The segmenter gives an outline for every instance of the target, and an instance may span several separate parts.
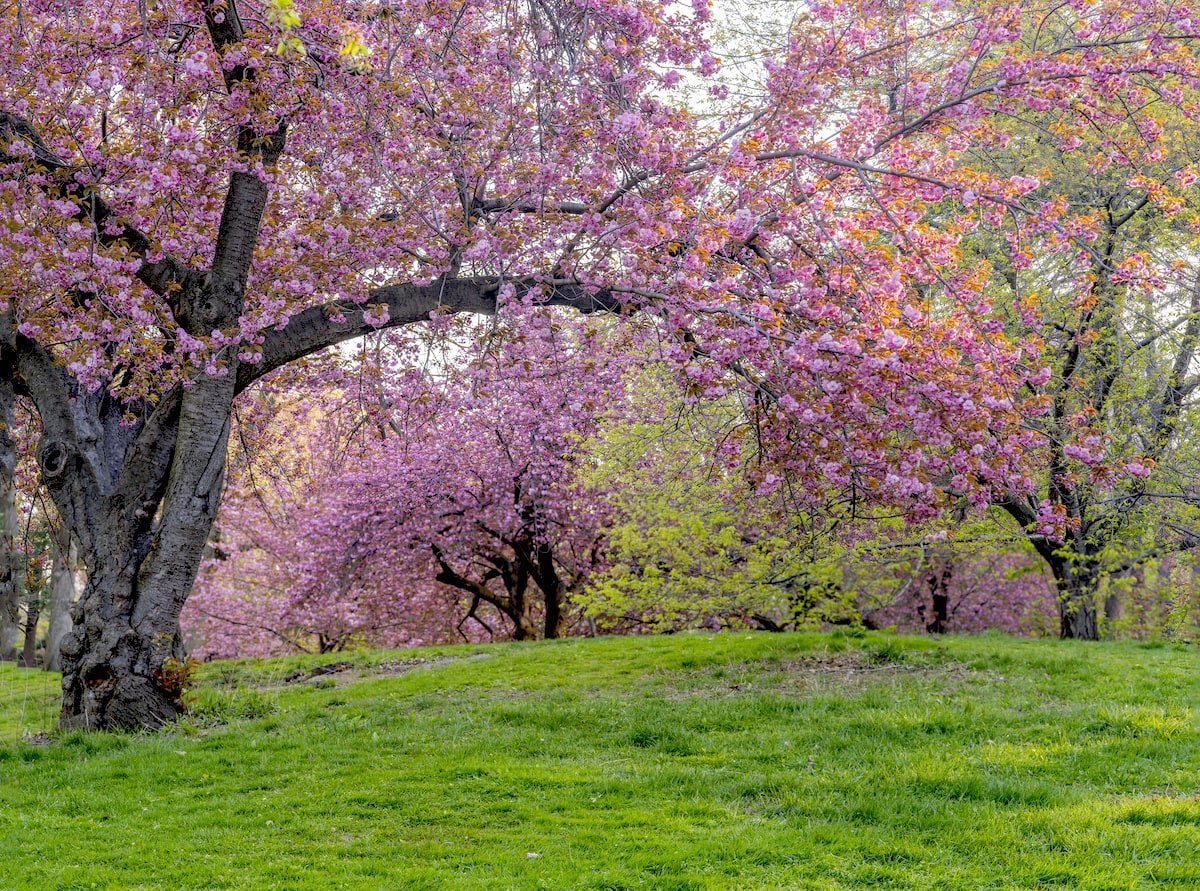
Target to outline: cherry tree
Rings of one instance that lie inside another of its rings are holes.
[[[577,623],[569,598],[601,563],[604,505],[583,482],[590,458],[586,445],[602,424],[619,423],[624,411],[623,372],[627,364],[617,331],[511,305],[485,332],[475,323],[442,334],[439,359],[414,372],[420,350],[391,338],[385,369],[343,373],[336,403],[292,397],[291,408],[270,419],[270,444],[260,435],[252,447],[260,456],[241,472],[221,508],[215,556],[206,563],[185,614],[185,625],[200,637],[201,654],[266,654],[290,648],[332,650],[354,644],[411,645],[459,639],[559,637]]]
[[[6,224],[0,228],[0,411],[22,399],[38,415],[40,476],[80,547],[89,578],[62,649],[65,726],[154,727],[179,713],[180,613],[193,583],[220,498],[234,399],[269,372],[350,337],[456,312],[491,313],[505,300],[651,315],[661,323],[667,357],[687,373],[699,398],[748,387],[768,405],[760,443],[803,489],[897,503],[918,517],[936,513],[944,481],[984,502],[999,489],[1022,491],[1023,383],[1037,373],[1021,343],[1005,336],[986,293],[987,263],[958,249],[979,215],[1028,217],[1031,239],[1058,234],[1062,224],[1036,175],[984,176],[955,164],[969,143],[990,137],[993,117],[1044,99],[1045,84],[1070,84],[1078,97],[1193,82],[1188,10],[1157,1],[1039,4],[868,1],[810,4],[762,57],[762,78],[732,92],[707,37],[709,5],[636,0],[437,0],[428,3],[214,0],[148,3],[43,2],[0,8],[0,193]],[[1070,116],[1086,116],[1085,102],[1054,106]]]
[[[270,388],[259,390],[239,404],[234,416],[233,449],[224,498],[194,593],[184,610],[183,623],[188,651],[200,657],[265,656],[301,651],[326,652],[353,645],[406,646],[450,641],[456,619],[453,601],[409,579],[379,579],[380,586],[336,585],[336,597],[299,596],[297,588],[306,582],[304,570],[314,554],[329,542],[354,540],[347,517],[337,515],[337,492],[346,474],[356,472],[400,425],[400,411],[392,411],[389,394],[404,388],[403,377],[389,382],[370,351],[358,350],[350,361],[326,356],[320,364],[309,361],[285,375],[275,374]]]
[[[1190,112],[1155,101],[1159,90],[1178,96],[1179,86],[1123,75],[1089,105],[1087,121],[1073,121],[1058,110],[1077,101],[1065,85],[1043,85],[1037,107],[1014,110],[1000,130],[1004,144],[969,151],[964,162],[1003,175],[1037,171],[1042,183],[1037,194],[1059,203],[1062,231],[1036,249],[1006,221],[983,222],[968,248],[986,256],[996,271],[991,284],[998,305],[1007,306],[1007,330],[1037,351],[1046,371],[1028,383],[1043,405],[1029,420],[1040,437],[1028,460],[1036,488],[1007,494],[997,502],[1014,520],[1052,575],[1060,595],[1062,635],[1095,639],[1101,629],[1100,593],[1108,577],[1120,577],[1147,562],[1200,545],[1200,512],[1193,480],[1200,469],[1195,448],[1198,343],[1200,339],[1200,267],[1195,263],[1199,217],[1194,195],[1198,133]],[[1111,615],[1119,606],[1111,594],[1105,607]]]

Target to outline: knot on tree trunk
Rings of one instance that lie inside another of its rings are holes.
[[[47,484],[52,483],[64,477],[71,462],[72,453],[66,444],[59,440],[51,439],[43,439],[38,448],[37,458],[43,479]]]

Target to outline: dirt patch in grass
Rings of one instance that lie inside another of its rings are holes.
[[[285,676],[281,686],[306,683],[321,687],[338,686],[371,678],[402,675],[417,669],[433,670],[453,663],[492,658],[490,653],[477,653],[465,656],[445,656],[437,658],[425,658],[419,657],[391,660],[373,664],[358,664],[348,661],[339,661],[305,670],[294,671]]]
[[[284,676],[283,683],[288,684],[298,683],[349,671],[354,667],[351,662],[340,661],[319,666],[307,671],[302,669],[291,672]]]
[[[699,695],[731,696],[755,692],[791,695],[819,695],[834,692],[858,693],[872,686],[891,685],[915,678],[925,678],[944,686],[983,682],[1003,682],[1005,678],[994,671],[976,669],[958,660],[931,660],[920,654],[899,658],[890,653],[852,650],[840,652],[817,654],[796,659],[733,664],[692,670],[663,672],[661,678],[681,699]]]

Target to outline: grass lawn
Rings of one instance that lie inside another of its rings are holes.
[[[564,641],[207,665],[199,672],[193,717],[164,733],[127,736],[73,733],[23,740],[31,715],[51,713],[57,680],[0,666],[0,888],[761,889],[1200,889],[1200,650],[1173,646],[1022,641],[996,636],[935,640],[882,636],[751,634]],[[341,659],[354,663],[338,673],[311,676],[311,668]]]

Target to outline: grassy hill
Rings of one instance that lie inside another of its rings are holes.
[[[1200,888],[1200,651],[1181,647],[1024,641],[998,637],[932,640],[874,635],[773,635],[757,633],[515,644],[208,665],[199,672],[193,717],[167,732],[137,736],[69,734],[30,738],[31,717],[52,711],[54,680],[0,665],[0,888],[758,889],[1095,889]],[[337,672],[313,671],[341,659]]]

